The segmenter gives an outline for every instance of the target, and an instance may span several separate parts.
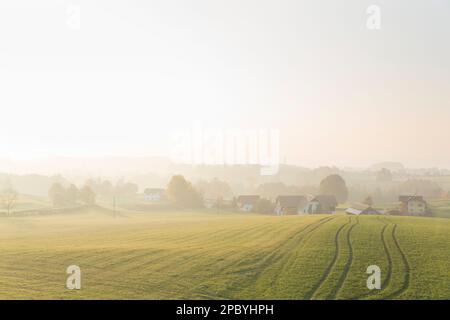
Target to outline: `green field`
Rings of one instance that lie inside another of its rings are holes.
[[[96,208],[55,215],[0,218],[0,299],[264,299],[450,299],[450,219],[428,218],[329,215],[276,217],[270,216],[199,212],[119,212],[115,217],[110,210]],[[66,267],[73,264],[80,266],[82,271],[82,289],[78,291],[65,289]],[[368,290],[366,286],[366,267],[377,264],[382,270],[382,290]]]

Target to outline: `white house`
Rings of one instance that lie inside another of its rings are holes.
[[[399,197],[400,207],[400,212],[402,215],[419,216],[423,216],[428,214],[428,210],[427,203],[423,198],[422,196],[406,196],[404,195]]]
[[[165,199],[165,191],[164,189],[156,188],[148,188],[144,190],[144,198],[146,201],[153,202],[157,202],[161,201]]]

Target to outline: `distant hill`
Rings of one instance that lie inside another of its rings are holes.
[[[384,168],[385,168],[393,172],[397,172],[404,171],[405,169],[404,165],[402,163],[398,162],[379,162],[381,163],[377,163],[371,166],[369,169],[373,171],[378,171]]]

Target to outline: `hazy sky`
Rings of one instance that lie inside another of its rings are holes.
[[[409,166],[450,166],[450,2],[446,0],[384,0],[380,1],[220,0],[37,1],[1,0],[0,5],[0,158],[28,159],[52,156],[114,156],[170,155],[173,145],[173,134],[178,130],[189,130],[199,121],[205,127],[223,130],[254,129],[275,129],[280,131],[280,157],[291,163],[310,166],[324,165],[361,166],[384,160],[400,161]],[[381,8],[381,30],[369,30],[366,26],[368,6],[374,4]]]

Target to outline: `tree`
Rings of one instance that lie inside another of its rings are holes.
[[[105,197],[110,197],[114,195],[115,194],[115,190],[113,185],[110,181],[106,180],[105,181],[104,180],[98,188],[100,189],[96,192],[99,194]],[[94,192],[96,191],[94,190],[93,190]]]
[[[179,175],[174,175],[171,179],[167,187],[167,193],[169,200],[182,207],[187,208],[197,208],[202,206],[202,199],[200,193],[193,187],[191,183],[186,180],[183,176]]]
[[[4,208],[6,209],[8,217],[11,213],[11,209],[12,210],[16,202],[18,197],[18,193],[14,190],[11,188],[7,188],[9,189],[5,189],[1,194],[0,198]]]
[[[79,195],[79,197],[81,201],[87,205],[94,205],[95,203],[96,194],[94,192],[91,187],[87,186],[85,186],[80,190]]]
[[[52,202],[54,206],[62,206],[66,204],[66,191],[62,185],[58,183],[53,183],[48,192],[49,197]]]
[[[382,168],[377,174],[377,178],[376,176],[377,181],[382,182],[391,182],[393,178],[392,179],[392,174],[390,170],[385,168]]]
[[[207,198],[212,199],[216,199],[220,198],[224,199],[231,198],[233,194],[231,187],[224,181],[215,178],[208,182],[201,179],[196,185],[196,189]]]
[[[373,197],[369,196],[363,201],[363,204],[365,204],[369,206],[373,206],[373,202],[374,203],[372,198]]]
[[[73,184],[71,184],[67,189],[65,193],[66,202],[69,204],[73,205],[77,203],[79,196],[79,191],[77,187]]]
[[[319,189],[321,194],[330,195],[334,195],[339,203],[345,203],[348,198],[348,189],[345,182],[341,176],[336,174],[332,174],[327,177],[321,181]]]

